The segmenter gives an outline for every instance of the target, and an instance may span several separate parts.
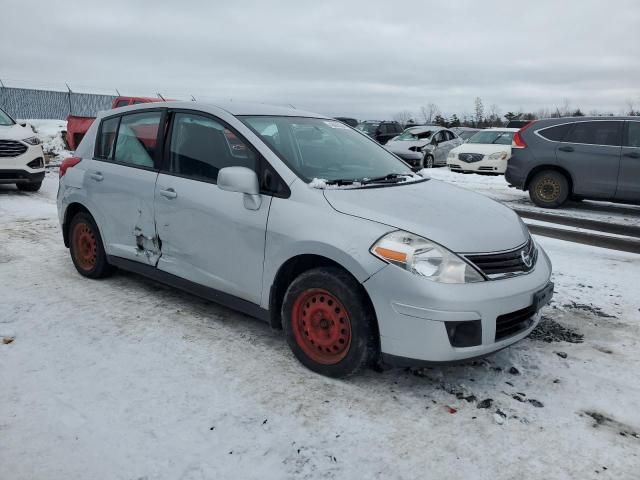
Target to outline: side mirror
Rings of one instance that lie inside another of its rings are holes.
[[[21,122],[18,124],[22,127],[27,127],[27,123],[25,122]]]
[[[236,166],[232,167],[226,167],[219,170],[217,180],[217,185],[221,190],[244,193],[244,202],[245,208],[252,210],[259,210],[261,203],[261,198],[258,177],[255,171],[245,167]]]

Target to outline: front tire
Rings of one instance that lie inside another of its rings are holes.
[[[434,158],[433,156],[428,154],[429,155],[425,155],[423,162],[424,169],[425,168],[434,168]]]
[[[377,344],[374,327],[375,318],[360,285],[346,272],[336,267],[324,267],[310,270],[303,273],[292,282],[285,295],[282,310],[283,327],[287,342],[297,359],[310,370],[327,376],[339,378],[353,374],[377,358]]]
[[[80,212],[73,217],[69,227],[69,238],[70,252],[73,263],[79,273],[86,277],[95,279],[107,277],[113,273],[114,267],[107,262],[106,255],[101,237],[98,229],[93,218],[88,213]]]
[[[538,206],[545,208],[558,208],[566,202],[570,194],[569,183],[565,175],[555,170],[546,170],[536,174],[531,181],[529,185],[529,194],[532,201]]]
[[[42,182],[38,182],[36,183],[17,183],[16,186],[20,191],[31,192],[35,192],[39,190],[41,188]]]

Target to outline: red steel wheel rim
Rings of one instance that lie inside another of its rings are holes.
[[[348,312],[340,300],[327,290],[314,288],[303,291],[294,302],[292,309],[292,328],[297,344],[309,358],[320,364],[329,365],[338,363],[347,355],[351,342],[351,325]]]
[[[72,240],[74,249],[74,256],[77,264],[84,270],[89,271],[95,266],[97,255],[97,241],[95,235],[91,226],[83,222],[75,225],[72,236]]]

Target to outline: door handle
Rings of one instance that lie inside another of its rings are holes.
[[[560,151],[567,152],[573,152],[574,150],[574,148],[570,146],[562,146],[558,148]]]
[[[102,181],[104,177],[103,176],[101,173],[102,172],[93,172],[95,173],[90,173],[90,177],[94,180],[98,182]]]
[[[624,156],[634,158],[640,158],[640,153],[636,152],[628,152],[630,153],[625,153]]]
[[[165,190],[160,190],[160,195],[168,199],[174,199],[178,196],[174,189],[173,188],[169,188]]]

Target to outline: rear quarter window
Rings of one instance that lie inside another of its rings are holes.
[[[548,140],[553,141],[563,141],[570,129],[573,124],[563,124],[543,129],[537,132],[539,135]]]
[[[95,157],[102,159],[111,159],[113,154],[113,148],[116,135],[118,128],[120,117],[114,117],[102,121],[98,134],[95,151]]]

